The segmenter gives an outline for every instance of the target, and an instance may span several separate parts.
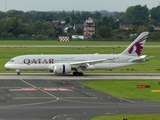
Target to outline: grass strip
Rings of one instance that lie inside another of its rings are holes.
[[[98,80],[96,81],[88,81],[82,82],[82,84],[89,87],[97,90],[111,95],[118,98],[131,99],[138,99],[146,101],[155,102],[160,102],[160,93],[154,93],[150,91],[153,90],[160,90],[160,80]],[[137,88],[137,85],[150,85],[150,88],[145,88],[143,89]]]
[[[110,45],[114,46],[112,45],[119,46],[124,45],[128,45],[133,41],[97,41],[99,40],[95,41],[73,41],[65,42],[61,42],[57,40],[56,41],[50,40],[0,40],[0,45],[72,45],[70,46],[75,45],[80,45],[78,46],[84,45],[88,46],[93,45],[97,46],[100,45],[106,45],[108,46]],[[145,45],[153,45],[157,46],[160,45],[160,42],[149,42],[147,41]]]
[[[160,120],[160,114],[121,114],[119,115],[115,114],[117,115],[113,115],[101,116],[94,117],[90,120],[124,120],[122,119],[126,120],[124,119],[129,120]]]

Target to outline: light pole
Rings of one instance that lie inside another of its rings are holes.
[[[150,24],[151,18],[151,14],[149,14],[149,26]]]

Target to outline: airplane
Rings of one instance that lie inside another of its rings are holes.
[[[146,54],[141,56],[141,53],[143,48],[149,32],[142,32],[123,52],[118,54],[97,54],[99,53],[93,54],[60,54],[62,55],[56,54],[49,54],[43,55],[45,54],[29,55],[23,55],[12,58],[10,61],[5,64],[5,68],[10,69],[16,70],[18,76],[19,74],[20,76],[20,70],[47,70],[50,72],[55,72],[53,73],[59,75],[70,74],[73,70],[73,75],[79,76],[83,74],[82,70],[108,70],[132,65],[148,61],[149,58],[146,58]]]

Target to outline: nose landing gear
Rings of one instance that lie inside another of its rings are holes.
[[[18,70],[16,70],[18,76],[19,74],[20,76],[20,71]]]

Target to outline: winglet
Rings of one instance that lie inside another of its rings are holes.
[[[150,32],[145,32],[141,33],[128,47],[120,54],[130,55],[134,56],[138,56],[139,57],[140,56],[144,45],[146,40],[149,33]]]

